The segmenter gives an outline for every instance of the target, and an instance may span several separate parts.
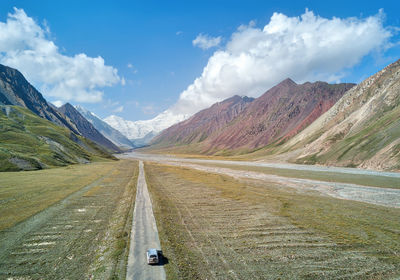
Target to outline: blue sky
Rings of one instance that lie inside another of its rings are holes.
[[[110,66],[104,75],[108,81],[104,87],[100,82],[96,84],[102,98],[78,101],[71,96],[70,103],[80,104],[103,118],[114,113],[128,120],[149,119],[176,104],[181,93],[201,75],[210,58],[218,50],[224,50],[233,33],[237,32],[239,26],[243,25],[261,29],[268,24],[273,13],[280,13],[289,17],[298,17],[305,13],[306,7],[317,16],[328,19],[335,17],[343,19],[351,17],[361,19],[377,15],[383,7],[383,27],[391,32],[391,36],[384,41],[396,44],[400,39],[395,27],[400,27],[400,4],[396,1],[253,1],[100,1],[15,1],[1,0],[0,5],[0,22],[6,22],[8,13],[14,13],[13,7],[21,9],[43,29],[50,28],[45,36],[47,41],[52,41],[58,48],[58,52],[67,57],[72,57],[81,53],[91,58],[102,56],[105,66]],[[400,57],[400,49],[399,45],[383,50],[380,44],[380,51],[372,51],[362,56],[361,62],[342,69],[337,80],[349,82],[358,82]],[[205,50],[193,45],[193,40],[200,34],[212,37],[220,37],[220,45]],[[63,99],[47,93],[57,90],[48,88],[33,72],[34,85],[39,87],[48,100],[53,101]],[[254,92],[263,93],[260,86]],[[248,93],[232,92],[233,95]],[[107,71],[118,70],[117,74]],[[262,87],[269,84],[261,82]]]

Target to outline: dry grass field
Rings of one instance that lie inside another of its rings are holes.
[[[165,267],[169,279],[392,279],[400,276],[400,209],[379,206],[323,196],[313,191],[304,191],[300,192],[271,183],[253,180],[237,180],[227,176],[203,172],[187,168],[150,163],[145,164],[148,186],[153,202],[153,208],[156,219],[163,251],[169,262]]]
[[[137,161],[122,160],[117,162],[98,163],[46,170],[15,173],[0,173],[1,191],[0,196],[1,206],[0,257],[0,279],[125,279],[125,266],[127,257],[138,170]]]
[[[0,210],[1,214],[0,219],[0,230],[8,228],[45,209],[51,205],[92,182],[110,171],[114,166],[115,162],[100,162],[86,165],[71,165],[67,167],[28,172],[0,172]]]

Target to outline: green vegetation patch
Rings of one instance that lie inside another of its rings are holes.
[[[12,171],[40,169],[53,166],[63,166],[75,163],[81,163],[106,158],[112,159],[112,157],[92,142],[84,138],[76,136],[71,136],[72,132],[65,128],[56,125],[45,119],[40,118],[27,109],[16,106],[8,106],[0,105],[0,171]]]

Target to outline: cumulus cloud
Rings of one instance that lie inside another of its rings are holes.
[[[221,37],[212,37],[206,34],[199,34],[192,42],[193,46],[196,46],[204,50],[217,46],[221,43]]]
[[[59,100],[66,101],[89,102],[98,102],[102,100],[103,93],[101,88],[124,82],[118,75],[117,69],[106,65],[102,57],[90,57],[83,53],[72,56],[68,56],[61,53],[53,41],[49,39],[50,35],[50,30],[47,25],[41,26],[25,13],[23,9],[14,8],[13,13],[9,13],[6,22],[0,22],[0,63],[13,67],[21,71],[27,79],[37,87],[46,96]]]
[[[384,15],[382,10],[376,15],[364,18],[336,18],[328,19],[316,15],[311,11],[307,10],[299,17],[289,17],[281,13],[274,13],[267,24],[262,28],[258,28],[252,23],[246,26],[240,26],[230,39],[224,48],[215,52],[209,59],[200,76],[182,92],[178,101],[170,110],[178,114],[192,114],[217,102],[236,94],[257,97],[273,86],[288,77],[298,82],[321,80],[335,82],[343,78],[344,72],[361,61],[363,57],[374,51],[381,50],[388,46],[389,40],[393,35],[391,29],[383,26]]]

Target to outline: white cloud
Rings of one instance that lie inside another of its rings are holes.
[[[114,101],[110,99],[105,99],[107,100],[104,100],[102,104],[103,106],[103,108],[109,109],[115,107],[119,105],[121,103],[118,101]]]
[[[216,51],[209,59],[202,73],[186,90],[182,92],[178,101],[170,110],[178,114],[192,114],[214,103],[236,94],[257,97],[273,86],[288,77],[298,82],[321,80],[330,81],[337,81],[341,79],[346,71],[361,61],[363,57],[374,51],[379,51],[389,45],[389,38],[393,35],[390,28],[383,26],[384,13],[380,11],[377,15],[364,18],[335,18],[329,19],[320,17],[307,10],[299,17],[289,17],[281,13],[274,13],[268,24],[261,28],[255,27],[253,22],[246,26],[240,26],[232,36],[224,49]]]
[[[83,53],[72,56],[67,56],[61,53],[55,43],[48,38],[50,35],[50,29],[45,21],[43,28],[30,17],[26,15],[23,9],[14,8],[14,12],[8,14],[6,22],[0,22],[0,63],[13,67],[21,71],[27,79],[37,87],[44,95],[65,101],[90,102],[98,102],[102,100],[103,93],[101,89],[124,81],[118,76],[117,69],[110,66],[106,66],[102,57],[89,57]]]
[[[128,68],[132,69],[132,73],[135,74],[138,72],[138,71],[133,64],[129,63],[127,65]]]
[[[142,112],[147,115],[151,115],[155,113],[155,109],[153,105],[147,105],[142,107]]]
[[[217,46],[221,43],[221,37],[212,37],[206,34],[199,34],[192,42],[194,47],[195,46],[196,46],[204,50]]]
[[[64,105],[65,103],[64,102],[60,100],[55,100],[57,101],[50,102],[57,107],[60,107]]]
[[[124,108],[124,106],[122,105],[118,107],[113,110],[112,112],[116,113],[120,113],[123,112]]]

